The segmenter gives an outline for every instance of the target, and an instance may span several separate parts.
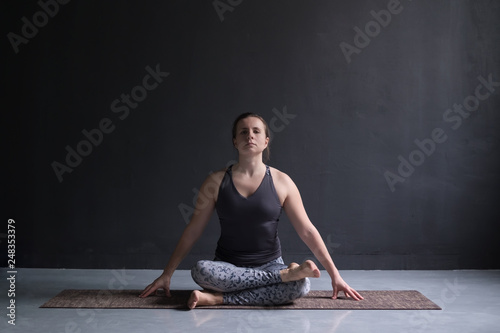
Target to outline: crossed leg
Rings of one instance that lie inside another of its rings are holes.
[[[301,264],[292,263],[287,267],[280,261],[256,268],[239,267],[225,262],[202,260],[192,270],[193,279],[205,290],[194,290],[188,301],[188,306],[191,310],[197,306],[206,305],[231,304],[264,305],[288,303],[299,297],[305,296],[309,290],[309,282],[308,277],[320,277],[320,272],[316,265],[310,259]]]

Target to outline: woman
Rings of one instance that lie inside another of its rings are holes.
[[[238,162],[226,169],[212,174],[205,180],[200,189],[192,219],[185,229],[163,273],[141,293],[140,297],[146,297],[162,287],[170,297],[170,281],[174,271],[201,235],[215,208],[217,211],[221,226],[221,234],[213,261],[205,260],[199,261],[192,270],[192,277],[204,290],[193,290],[187,304],[190,309],[203,305],[232,304],[257,305],[274,305],[288,303],[307,294],[310,286],[309,278],[320,276],[320,271],[313,261],[307,259],[303,264],[291,263],[288,267],[283,263],[277,229],[280,214],[283,209],[300,237],[321,263],[331,277],[333,292],[332,298],[336,299],[339,291],[343,291],[346,296],[358,300],[363,299],[359,293],[344,282],[333,262],[319,233],[307,216],[298,189],[288,175],[263,163],[263,152],[269,158],[269,131],[267,123],[261,116],[249,112],[238,116],[233,125],[233,143],[239,154]]]

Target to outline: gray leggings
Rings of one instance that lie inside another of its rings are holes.
[[[223,304],[251,305],[276,305],[289,303],[298,298],[307,295],[310,289],[310,282],[307,277],[298,281],[288,282],[282,282],[279,271],[287,267],[280,257],[261,266],[255,267],[240,267],[226,262],[205,260],[198,261],[191,271],[192,279],[204,289],[215,291],[223,293]]]

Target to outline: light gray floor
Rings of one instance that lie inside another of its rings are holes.
[[[66,270],[44,269],[18,269],[16,276],[16,326],[8,324],[7,309],[9,298],[7,294],[9,287],[7,269],[1,269],[0,291],[1,301],[0,332],[48,332],[52,333],[111,332],[272,332],[420,332],[500,332],[500,271],[341,271],[342,276],[353,287],[359,290],[392,290],[407,289],[418,290],[444,309],[440,311],[407,311],[371,310],[339,311],[317,310],[195,310],[190,311],[168,310],[42,309],[38,307],[64,289],[141,289],[157,277],[161,271],[141,270]],[[172,289],[188,289],[197,288],[187,271],[177,271],[173,276]],[[312,280],[312,289],[331,289],[329,276],[322,270],[322,278]]]

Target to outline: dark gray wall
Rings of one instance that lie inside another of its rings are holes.
[[[37,1],[2,2],[3,95],[2,100],[4,198],[2,202],[3,232],[10,217],[16,222],[16,263],[18,267],[112,268],[163,268],[181,234],[197,189],[206,176],[237,157],[230,140],[230,124],[239,113],[249,111],[260,113],[270,122],[273,133],[271,165],[289,174],[297,183],[309,215],[322,234],[340,269],[439,269],[500,268],[498,239],[500,167],[499,150],[500,30],[500,3],[496,1],[255,1],[104,1],[76,1],[47,7],[53,17],[43,14]],[[286,261],[312,257],[284,217],[281,221],[280,234]],[[190,267],[196,259],[212,257],[219,230],[215,213],[202,239],[180,268]],[[81,158],[66,161],[67,146],[88,155]],[[83,129],[93,134],[94,145],[86,144]],[[122,100],[122,95],[132,93],[139,102]],[[7,253],[5,232],[1,237],[3,253]],[[62,175],[59,180],[54,169],[55,161]],[[102,138],[92,130],[101,126]],[[156,79],[145,75],[156,70]],[[29,26],[35,19],[38,31]]]

